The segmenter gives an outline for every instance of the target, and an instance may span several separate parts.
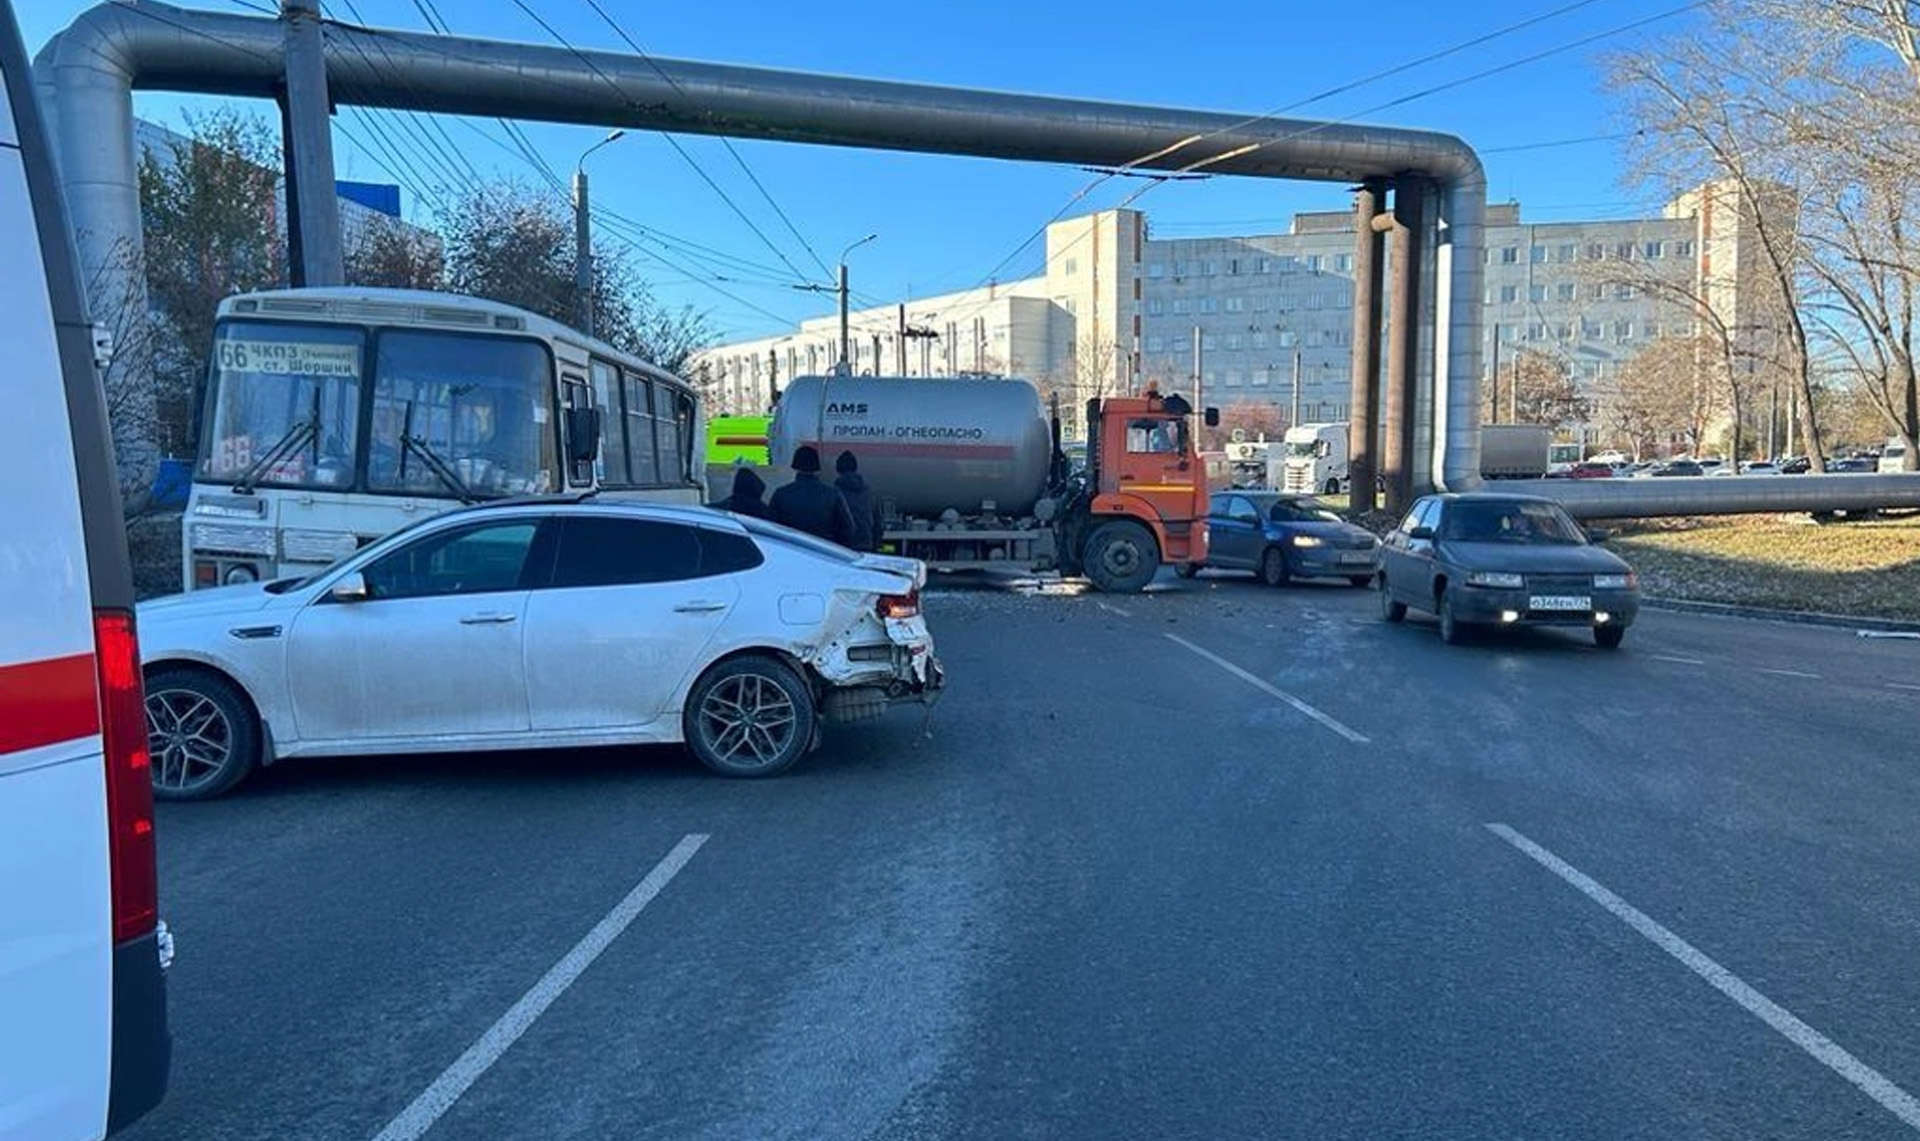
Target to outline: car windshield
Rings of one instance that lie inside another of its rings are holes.
[[[1342,518],[1315,499],[1300,499],[1296,500],[1280,499],[1272,502],[1266,511],[1270,520],[1277,522],[1340,522]]]
[[[408,330],[384,330],[376,342],[367,483],[372,490],[449,496],[465,490],[478,497],[546,492],[557,486],[556,444],[553,423],[554,390],[552,364],[545,348],[534,341]]]
[[[1580,545],[1586,542],[1584,532],[1556,505],[1548,502],[1515,500],[1468,500],[1457,500],[1446,509],[1441,538],[1459,541],[1535,545]]]
[[[209,369],[205,425],[201,441],[198,476],[211,481],[344,489],[353,482],[358,435],[364,335],[352,327],[229,321],[217,327]]]

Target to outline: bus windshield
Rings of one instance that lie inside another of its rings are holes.
[[[535,341],[386,328],[376,342],[368,479],[369,490],[437,494],[466,491],[478,496],[541,493],[557,487],[553,367],[547,350]]]
[[[199,476],[210,480],[293,486],[346,488],[353,482],[359,420],[363,335],[352,327],[228,322],[217,328],[209,379],[207,426],[200,451]]]

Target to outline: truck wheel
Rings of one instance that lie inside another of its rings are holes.
[[[145,698],[153,792],[157,799],[173,801],[211,799],[229,790],[259,764],[262,737],[256,715],[245,695],[230,681],[206,669],[170,667],[155,670],[145,678]]]
[[[1090,537],[1085,550],[1084,563],[1088,577],[1100,591],[1111,593],[1131,593],[1140,591],[1151,581],[1158,569],[1159,557],[1153,537],[1143,525],[1128,521],[1116,521],[1099,526]]]
[[[775,775],[791,767],[811,747],[818,730],[816,708],[810,688],[791,668],[775,658],[753,655],[727,660],[709,670],[691,689],[683,713],[683,733],[687,745],[701,763],[716,773],[734,777],[762,777]]]

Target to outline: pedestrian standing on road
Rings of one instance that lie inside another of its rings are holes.
[[[853,525],[853,540],[849,545],[859,551],[873,551],[877,549],[882,532],[879,500],[859,470],[857,458],[850,450],[843,450],[836,459],[835,467],[837,475],[833,485],[846,501]]]
[[[840,491],[820,480],[821,463],[818,451],[812,446],[803,445],[796,449],[791,464],[795,474],[793,480],[773,493],[769,512],[773,521],[842,545],[850,545],[854,536],[854,524],[846,502]]]
[[[709,506],[734,513],[763,519],[769,517],[769,508],[762,498],[766,488],[765,483],[758,474],[749,467],[741,466],[735,469],[731,493],[726,497],[713,502]]]

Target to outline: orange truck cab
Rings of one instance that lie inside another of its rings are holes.
[[[1205,521],[1210,500],[1206,464],[1198,449],[1191,404],[1179,394],[1163,396],[1151,387],[1144,396],[1095,399],[1087,403],[1088,465],[1075,492],[1067,497],[1060,521],[1062,570],[1086,575],[1102,591],[1125,592],[1142,590],[1163,565],[1186,566],[1206,561]],[[1217,411],[1208,408],[1204,421],[1217,424]]]

